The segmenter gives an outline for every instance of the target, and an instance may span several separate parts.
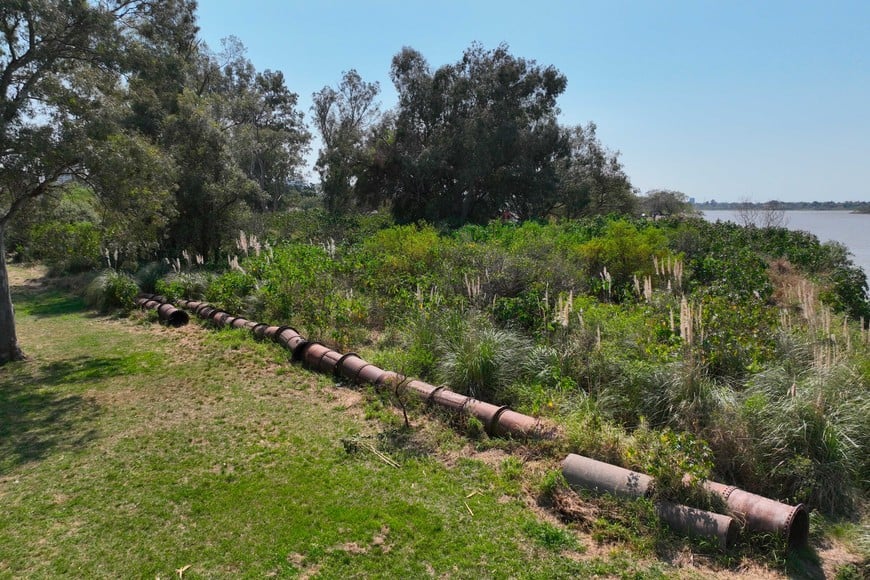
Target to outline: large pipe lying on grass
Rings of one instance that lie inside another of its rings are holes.
[[[180,300],[178,305],[193,310],[200,318],[210,319],[219,327],[248,328],[257,339],[268,339],[278,343],[291,352],[293,360],[300,361],[308,368],[341,377],[353,382],[373,385],[377,388],[393,388],[412,393],[425,402],[442,407],[456,413],[466,414],[480,420],[489,434],[497,436],[511,436],[525,438],[554,438],[555,429],[532,417],[460,394],[443,387],[437,387],[418,380],[409,380],[393,371],[386,371],[366,361],[355,353],[342,354],[320,343],[306,340],[295,329],[285,326],[272,326],[247,320],[216,309],[203,302]]]
[[[136,303],[140,308],[157,310],[159,319],[169,325],[175,327],[179,327],[185,325],[189,322],[189,315],[183,310],[178,309],[168,303],[153,299],[152,295],[143,295],[136,299]]]
[[[771,533],[784,536],[789,546],[799,546],[804,545],[808,542],[809,532],[809,515],[803,503],[793,506],[786,504],[734,487],[711,481],[705,481],[703,485],[705,489],[722,497],[731,513],[746,525],[749,530]]]
[[[569,454],[562,463],[562,473],[569,484],[573,487],[624,497],[636,499],[649,497],[652,493],[654,480],[650,476],[575,454]],[[738,530],[732,517],[664,501],[660,501],[655,504],[656,514],[673,528],[688,535],[703,537],[716,542],[722,551],[730,548],[736,539]]]
[[[725,502],[729,512],[750,531],[772,533],[785,537],[790,546],[804,545],[808,540],[809,520],[806,508],[803,504],[792,506],[730,486],[711,481],[704,481],[703,486],[707,491],[719,495]],[[571,454],[563,462],[563,474],[570,484],[589,489],[607,492],[612,494],[633,497],[643,497],[650,494],[653,483],[653,477],[578,455]]]

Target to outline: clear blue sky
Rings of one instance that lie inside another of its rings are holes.
[[[344,70],[356,68],[366,81],[380,81],[382,108],[395,105],[395,93],[389,78],[390,58],[406,45],[425,55],[432,68],[457,61],[473,40],[489,48],[506,41],[514,55],[557,67],[568,79],[568,88],[559,101],[563,124],[597,123],[600,140],[617,151],[633,184],[642,191],[664,187],[682,191],[699,200],[870,200],[870,0],[850,1],[619,1],[465,1],[199,0],[200,36],[214,49],[220,49],[220,39],[233,34],[243,42],[256,69],[283,70],[289,88],[300,95],[300,107],[308,119],[312,93],[326,85],[337,85]]]

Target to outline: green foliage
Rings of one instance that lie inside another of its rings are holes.
[[[593,239],[581,246],[580,250],[587,262],[589,276],[596,280],[596,284],[604,298],[619,300],[630,292],[633,276],[641,277],[652,273],[654,256],[661,258],[666,252],[666,238],[656,227],[647,227],[640,229],[630,222],[619,220],[608,223],[602,236]],[[611,279],[605,279],[605,269]]]
[[[240,295],[235,293],[231,282],[226,283],[212,293],[211,288],[214,277],[210,274],[203,272],[186,272],[182,271],[169,274],[155,283],[155,291],[172,301],[181,299],[196,300],[204,299],[213,300],[218,303],[226,297],[231,301],[234,306],[240,303],[234,300],[245,297],[248,292],[244,292]]]
[[[482,319],[476,319],[469,323],[456,342],[447,342],[442,346],[443,356],[438,366],[438,373],[441,380],[453,389],[483,400],[499,403],[505,402],[508,387],[516,380],[523,367],[523,363],[531,344],[519,335],[511,331],[494,328]]]
[[[64,223],[55,221],[39,224],[33,229],[30,253],[33,258],[43,260],[56,273],[75,273],[95,268],[99,265],[101,257],[101,247],[102,237],[98,226],[90,222]]]
[[[94,279],[89,285],[85,293],[85,300],[88,305],[102,312],[108,312],[116,310],[127,312],[135,307],[135,299],[139,292],[138,284],[130,275],[112,270],[106,270]]]
[[[645,424],[633,432],[631,444],[625,447],[624,460],[627,466],[655,477],[655,498],[698,505],[697,498],[687,502],[688,495],[702,496],[695,484],[710,477],[714,463],[714,456],[706,442],[698,439],[688,432],[676,432],[667,428],[658,432],[651,430]],[[707,502],[700,502],[701,506]]]
[[[251,296],[256,286],[256,280],[252,275],[235,270],[231,270],[217,278],[205,290],[204,296],[207,301],[228,312],[242,314],[247,312],[246,299]],[[195,285],[203,279],[193,279],[188,275],[176,275],[167,286],[167,290],[173,293],[177,291],[193,291],[186,296],[196,297],[196,287],[191,287],[190,281]]]

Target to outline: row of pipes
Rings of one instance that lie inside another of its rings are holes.
[[[178,300],[178,309],[162,296],[144,293],[136,301],[141,308],[157,310],[160,320],[172,326],[180,326],[188,323],[187,310],[219,327],[229,327],[249,330],[258,340],[272,340],[290,351],[292,359],[311,369],[341,377],[355,383],[371,384],[380,389],[391,388],[412,393],[427,403],[436,405],[452,412],[478,418],[489,435],[525,438],[552,439],[557,436],[557,429],[539,419],[457,393],[444,387],[405,377],[395,372],[381,369],[353,352],[342,354],[319,342],[307,340],[291,327],[268,325],[235,316],[201,301]],[[784,536],[791,546],[806,544],[809,533],[809,520],[807,511],[803,504],[792,506],[716,482],[706,481],[702,484],[707,491],[723,499],[731,515],[723,515],[669,502],[656,502],[656,510],[660,518],[674,528],[690,535],[697,535],[714,541],[723,549],[730,547],[737,537],[738,522],[750,530]],[[635,498],[647,498],[652,494],[654,482],[651,476],[571,453],[562,463],[562,473],[571,487]]]

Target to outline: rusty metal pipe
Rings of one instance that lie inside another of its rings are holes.
[[[239,316],[231,321],[231,327],[238,329],[243,329],[247,327],[248,320]]]
[[[320,360],[330,349],[321,343],[317,342],[308,342],[301,350],[301,358],[305,367],[310,369],[319,370],[319,366]]]
[[[341,353],[332,349],[328,349],[320,358],[315,368],[324,373],[335,374],[337,371],[338,362],[342,357]]]
[[[172,305],[167,303],[164,303],[157,308],[159,317],[169,325],[175,327],[179,327],[188,324],[189,320],[189,315],[183,310],[176,308]]]
[[[705,489],[720,496],[724,499],[729,511],[739,520],[745,523],[746,527],[753,531],[772,533],[784,536],[789,546],[798,546],[807,544],[809,533],[809,515],[803,503],[793,506],[786,504],[734,487],[711,481],[707,481],[703,483]]]
[[[287,326],[281,326],[274,336],[274,340],[285,348],[289,349],[292,353],[293,348],[292,345],[295,344],[294,340],[301,338],[299,333],[294,328]]]
[[[429,400],[433,403],[455,412],[461,412],[472,398],[460,394],[445,388],[438,388],[430,395]]]
[[[358,382],[369,384],[376,385],[385,371],[373,364],[369,363],[358,372],[356,380]]]
[[[355,352],[350,352],[343,355],[338,362],[335,369],[336,373],[345,378],[351,381],[356,381],[358,375],[362,368],[369,363],[363,359]]]
[[[481,421],[483,424],[486,432],[491,435],[495,435],[495,430],[498,418],[500,414],[507,410],[507,406],[499,406],[472,398],[467,404],[465,408],[465,412]]]
[[[547,433],[542,429],[541,421],[533,417],[508,409],[504,409],[497,417],[493,430],[494,434],[501,436],[509,435],[522,438],[531,438],[535,437],[542,438],[548,437]]]
[[[377,380],[375,384],[376,388],[393,387],[400,384],[406,380],[406,377],[393,371],[385,371],[383,375]]]
[[[647,475],[575,454],[569,454],[562,463],[562,472],[565,478],[572,487],[585,489],[600,493],[609,493],[613,495],[635,499],[649,497],[652,492],[653,478]],[[731,517],[668,502],[657,502],[655,507],[659,517],[675,529],[686,534],[704,537],[717,542],[721,549],[728,549],[736,539],[738,531],[734,521]]]
[[[653,480],[651,476],[626,469],[576,454],[569,454],[562,462],[562,472],[565,478],[570,485],[598,492],[605,492],[618,496],[635,498],[646,497],[651,494]]]
[[[179,327],[189,323],[189,317],[187,313],[182,310],[176,308],[171,304],[161,302],[145,296],[136,299],[136,303],[142,308],[156,310],[160,320],[173,327]]]
[[[682,505],[663,501],[655,503],[656,511],[659,518],[673,528],[688,535],[701,537],[716,541],[720,549],[724,551],[732,547],[736,540],[739,532],[738,527],[734,519],[728,516]]]

